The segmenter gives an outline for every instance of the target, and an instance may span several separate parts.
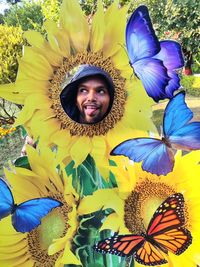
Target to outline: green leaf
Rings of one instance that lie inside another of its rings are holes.
[[[15,167],[19,167],[24,168],[31,170],[30,163],[29,165],[28,157],[26,156],[22,156],[24,157],[20,157],[15,160],[14,165]]]

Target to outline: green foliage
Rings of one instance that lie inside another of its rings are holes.
[[[181,84],[188,94],[193,96],[200,97],[200,77],[198,76],[183,76],[181,80]]]
[[[16,26],[21,27],[23,31],[25,31],[31,29],[41,30],[43,22],[43,18],[42,9],[40,4],[33,1],[23,1],[22,3],[13,5],[5,12],[4,18],[4,22],[9,26]]]
[[[169,38],[178,40],[182,45],[184,50],[194,55],[198,53],[200,49],[200,41],[199,43],[200,35],[199,27],[200,21],[199,11],[200,9],[200,2],[195,0],[160,0],[162,1],[154,0],[146,0],[146,3],[149,9],[152,20],[156,28],[156,30],[160,38],[165,39]]]
[[[58,22],[59,18],[60,7],[61,5],[62,0],[43,0],[41,3],[41,5],[42,13],[46,20],[47,19],[48,19]]]
[[[17,57],[21,56],[23,40],[22,37],[22,31],[20,27],[15,27],[11,26],[11,27],[4,25],[0,25],[0,63],[1,61],[0,68],[0,83],[7,83],[15,81],[18,64],[17,63]]]

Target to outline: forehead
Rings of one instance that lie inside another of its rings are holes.
[[[102,86],[107,87],[107,83],[105,78],[102,76],[90,76],[88,77],[87,77],[81,80],[79,84],[78,83],[78,87],[81,86],[87,86],[91,85],[96,86]]]

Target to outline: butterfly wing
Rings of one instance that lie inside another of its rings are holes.
[[[18,205],[15,211],[12,216],[12,224],[16,231],[21,232],[23,233],[32,231],[35,228],[41,224],[41,219],[45,216],[53,209],[62,205],[62,203],[54,199],[45,197],[47,198],[40,198],[29,200]]]
[[[169,96],[165,95],[165,89],[170,79],[167,74],[167,70],[160,59],[156,59],[152,58],[160,51],[160,45],[153,28],[149,15],[148,10],[146,6],[141,6],[137,8],[130,18],[127,24],[126,31],[126,44],[131,65],[138,78],[142,81],[146,91],[149,96],[153,98],[156,102]]]
[[[169,99],[173,97],[173,92],[179,88],[180,86],[180,79],[178,75],[175,70],[180,68],[184,66],[184,61],[182,52],[180,44],[174,41],[170,41],[164,40],[166,41],[161,41],[160,44],[161,49],[159,53],[154,56],[154,58],[161,60],[166,68],[167,68],[167,73],[170,78],[170,80],[167,85],[165,89],[165,92]]]
[[[169,40],[165,40],[160,42],[160,46],[161,48],[158,54],[155,55],[154,58],[161,60],[169,71],[181,68],[184,66],[184,62],[181,46],[178,42]]]
[[[150,242],[146,241],[144,237],[140,235],[116,235],[114,236],[98,242],[94,247],[95,250],[104,254],[104,253],[108,253],[117,255],[123,257],[127,257],[132,256],[140,263],[144,265],[148,265],[152,266],[162,264],[167,262],[164,258],[162,254],[159,250],[159,249],[152,245]]]
[[[193,113],[187,106],[185,102],[185,92],[181,92],[171,99],[166,107],[164,114],[163,124],[163,128],[165,137],[169,138],[171,136],[175,135],[178,130],[186,125],[193,117]]]
[[[200,122],[192,122],[188,124],[176,131],[174,135],[170,136],[169,139],[170,142],[174,148],[183,150],[187,151],[200,149]]]
[[[173,98],[173,94],[176,89],[174,88],[177,88],[177,90],[180,86],[180,79],[178,74],[174,71],[168,70],[167,73],[170,79],[168,82],[168,84],[165,89],[165,93],[170,99]]]
[[[123,155],[136,162],[138,162],[143,161],[142,166],[143,170],[159,175],[165,175],[173,169],[174,161],[173,151],[164,144],[162,140],[151,138],[134,138],[136,139],[131,139],[123,142],[117,146],[112,150],[110,154],[113,155]]]
[[[179,255],[183,253],[189,246],[192,242],[192,237],[190,231],[184,228],[177,228],[170,230],[166,231],[163,233],[158,234],[154,236],[154,241],[156,241],[159,246],[161,246],[168,251],[170,251],[176,255]]]
[[[94,248],[97,252],[114,254],[122,257],[128,256],[126,257],[132,256],[135,251],[143,244],[145,240],[143,236],[139,235],[114,235],[113,237],[100,241],[95,245],[94,244]]]
[[[159,42],[155,34],[149,15],[148,10],[146,6],[139,6],[134,12],[131,16],[127,24],[126,31],[126,44],[130,61],[131,64],[135,63],[137,60],[148,57],[152,57],[153,56],[159,52],[160,48]]]
[[[152,266],[156,266],[158,265],[167,263],[167,261],[164,257],[161,250],[150,242],[146,240],[145,240],[144,244],[136,251],[134,252],[133,256],[137,262],[138,262],[143,265]]]
[[[162,99],[168,98],[168,96],[165,91],[166,85],[167,87],[169,80],[170,82],[170,77],[168,76],[166,67],[163,64],[163,62],[157,59],[151,58],[145,58],[136,62],[132,65],[136,74],[140,80],[141,80],[148,95],[154,99],[157,102]]]
[[[186,229],[182,227],[185,223],[184,210],[184,199],[182,193],[176,193],[165,200],[159,207],[154,214],[150,222],[147,230],[147,234],[150,239],[152,239],[154,244],[164,252],[167,254],[169,250],[170,251],[175,254],[178,255],[184,252],[192,242],[192,237],[190,232]]]
[[[167,198],[158,208],[154,214],[150,222],[147,230],[147,234],[150,236],[160,233],[162,233],[168,230],[174,229],[183,226],[185,222],[184,213],[184,199],[182,194],[181,193],[177,193]]]
[[[164,117],[164,123],[163,121],[164,129],[164,133],[167,137],[172,146],[177,149],[188,150],[193,150],[200,149],[200,122],[189,122],[193,117],[193,113],[187,106],[185,102],[185,92],[181,92],[175,96],[168,104],[165,110]]]
[[[13,198],[12,193],[9,187],[4,180],[0,178],[0,220],[5,217],[12,213],[12,210],[14,206],[14,202]]]

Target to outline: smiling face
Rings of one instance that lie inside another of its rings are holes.
[[[79,119],[80,123],[87,124],[97,123],[98,122],[102,120],[106,114],[108,110],[110,102],[110,97],[107,84],[106,83],[103,78],[102,78],[98,76],[94,76],[86,78],[79,83],[78,88],[76,102],[76,104],[80,112],[80,116]]]

